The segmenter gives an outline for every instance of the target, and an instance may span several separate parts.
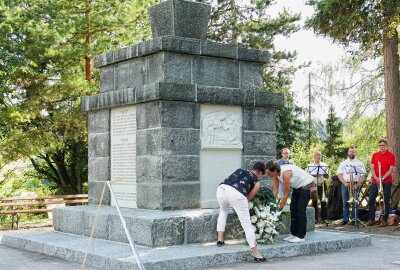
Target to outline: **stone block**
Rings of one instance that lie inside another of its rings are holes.
[[[162,53],[158,53],[147,56],[146,67],[146,78],[145,83],[148,84],[164,81],[164,52],[160,52]]]
[[[216,104],[229,105],[237,105],[250,106],[254,105],[254,92],[249,90],[244,90],[236,88],[215,87],[205,86],[197,86],[197,101],[200,103]]]
[[[216,235],[218,215],[214,213],[209,213],[211,214],[206,214],[198,216],[194,216],[186,217],[186,244],[198,243],[205,242],[212,242],[216,240]]]
[[[161,102],[157,101],[155,102],[150,102],[139,104],[138,104],[136,108],[137,122],[137,130],[139,130],[157,127],[161,127],[162,116],[161,113]]]
[[[82,227],[84,220],[83,215],[84,217],[84,213],[78,206],[77,208],[73,207],[67,207],[70,208],[67,215],[65,211],[66,208],[62,207],[59,208],[55,208],[53,211],[53,224],[54,230],[74,234],[81,235],[83,234]]]
[[[100,211],[100,215],[96,218],[97,211],[84,211],[83,214],[83,224],[81,224],[82,230],[82,234],[86,236],[91,236],[93,226],[95,226],[95,228],[93,232],[93,237],[96,238],[105,239],[109,239],[109,221],[110,215],[104,214]]]
[[[200,85],[209,86],[225,87],[234,88],[239,88],[239,63],[235,61],[228,59],[217,58],[201,57],[193,57],[192,76],[193,83],[196,83]]]
[[[116,65],[115,71],[116,75],[115,82],[115,86],[116,90],[130,88],[143,85],[145,83],[146,73],[146,63],[142,57],[138,59],[134,59],[127,61],[122,62]]]
[[[162,180],[165,182],[174,182],[195,181],[199,181],[200,173],[200,160],[199,156],[164,156],[162,159]]]
[[[168,83],[191,84],[191,56],[185,55],[184,54],[170,53],[166,52],[164,55],[164,61],[163,65],[164,73],[164,78],[163,82]]]
[[[162,184],[158,184],[138,183],[137,186],[137,204],[138,208],[151,209],[162,209]]]
[[[128,59],[129,59],[133,58],[138,57],[138,46],[137,44],[129,47],[129,52]]]
[[[137,144],[137,156],[157,155],[161,155],[163,154],[162,147],[162,135],[161,137],[162,129],[160,128],[155,128],[157,129],[145,130],[137,130],[137,142],[141,142]]]
[[[110,51],[105,54],[106,56],[107,65],[112,64],[114,61],[114,51]]]
[[[126,225],[131,236],[135,243],[136,244],[148,246],[153,246],[151,231],[152,220],[139,219],[132,217],[124,215]],[[114,214],[109,216],[109,225],[108,229],[109,240],[112,241],[128,243],[128,240],[120,219],[121,218],[117,215]]]
[[[100,55],[96,55],[94,58],[94,67],[97,68],[104,66],[108,63],[107,62],[106,54],[102,54]]]
[[[103,92],[112,91],[115,89],[114,86],[115,82],[114,81],[114,65],[110,65],[112,66],[106,66],[100,69],[100,92]]]
[[[89,133],[100,133],[109,132],[110,130],[110,110],[106,109],[105,110],[101,110],[89,112],[88,117],[88,127]]]
[[[238,47],[238,60],[253,62],[267,63],[269,61],[269,57],[270,57],[268,52],[255,49],[246,48],[239,46]]]
[[[243,89],[258,89],[263,88],[263,64],[245,62],[241,62],[239,63],[240,67],[240,88]]]
[[[236,59],[237,57],[238,50],[236,49],[239,48],[235,45],[212,42],[207,41],[205,42],[201,42],[201,55],[225,58]]]
[[[199,120],[200,108],[199,104],[183,102],[174,102],[164,101],[160,103],[161,113],[161,124],[163,127],[182,128],[192,128],[199,129],[200,125]]]
[[[122,48],[118,50],[114,51],[114,57],[113,61],[116,62],[122,61],[127,59],[129,55],[129,47],[124,47],[126,48]]]
[[[276,158],[275,156],[251,155],[243,155],[243,160],[242,165],[243,163],[243,168],[250,169],[251,169],[254,164],[259,161],[266,163],[268,161]]]
[[[137,183],[145,183],[149,184],[154,183],[161,183],[162,181],[163,156],[137,156],[136,161],[137,166],[136,164],[137,172],[136,170]]]
[[[138,57],[151,54],[162,50],[162,42],[161,38],[154,38],[137,44],[137,55]]]
[[[163,183],[162,188],[162,209],[164,210],[200,208],[200,181],[195,181],[193,182],[166,183]]]
[[[195,101],[196,95],[196,89],[195,85],[191,84],[186,84],[164,83],[159,83],[158,86],[158,98],[162,100],[184,101]]]
[[[270,156],[276,156],[276,134],[274,133],[258,131],[243,131],[243,155]]]
[[[283,107],[285,102],[284,97],[284,95],[280,93],[275,93],[268,91],[262,90],[258,90],[260,91],[255,91],[255,106],[266,107],[279,108]]]
[[[95,133],[89,134],[88,143],[88,152],[90,157],[109,157],[110,155],[110,135],[109,131],[104,133]]]
[[[185,229],[184,217],[172,217],[170,218],[161,218],[153,220],[151,235],[152,243],[152,247],[168,246],[175,245],[182,245],[184,242],[185,234],[184,227]]]
[[[110,157],[93,157],[89,156],[88,163],[88,178],[89,182],[92,181],[108,181],[110,177],[109,171],[110,169]]]
[[[176,52],[182,55],[182,54],[195,55],[200,55],[201,51],[201,44],[199,40],[193,39],[182,38],[173,36],[166,36],[162,38],[162,50],[170,52]]]
[[[101,195],[103,191],[104,185],[104,183],[100,182],[90,182],[88,183],[89,187],[89,193],[88,191],[89,200],[89,204],[92,205],[97,205],[99,204],[101,199]],[[106,187],[102,200],[101,204],[104,205],[110,205],[111,199],[109,189]]]
[[[196,2],[179,0],[171,0],[162,2],[157,5],[150,7],[148,11],[149,13],[153,37],[168,36],[178,36],[205,40],[207,35],[207,28],[210,17],[211,8],[210,5]]]
[[[306,213],[307,217],[307,232],[314,231],[315,227],[315,215],[314,208],[312,207],[307,207]],[[279,233],[282,234],[289,234],[290,232],[290,225],[291,221],[290,219],[290,215],[288,212],[288,210],[286,210],[286,213],[288,214],[284,214],[282,217],[282,219],[284,226],[283,228],[279,228]]]
[[[275,110],[270,108],[260,107],[243,107],[243,130],[268,131],[272,132],[276,131]]]

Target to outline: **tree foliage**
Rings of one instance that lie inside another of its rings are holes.
[[[343,141],[342,140],[342,136],[343,126],[340,118],[336,116],[333,106],[331,105],[329,109],[329,112],[325,127],[326,127],[326,132],[327,136],[324,142],[325,142],[324,152],[326,156],[330,157],[334,157],[339,156],[342,154],[343,150],[342,145]]]
[[[17,0],[13,1],[0,1],[0,154],[3,160],[9,161],[28,157],[42,177],[55,182],[66,193],[78,193],[82,191],[82,185],[87,177],[87,153],[86,149],[87,125],[86,116],[80,112],[80,96],[94,94],[98,88],[98,74],[91,69],[92,56],[142,39],[150,34],[146,15],[146,8],[152,1],[140,0],[136,1],[102,0],[97,1],[57,0]]]

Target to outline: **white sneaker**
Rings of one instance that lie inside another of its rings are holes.
[[[303,240],[302,238],[294,237],[292,239],[288,240],[289,242],[294,243],[300,243],[305,241],[303,237]]]
[[[284,238],[283,240],[285,241],[289,241],[291,239],[295,237],[296,236],[290,235],[289,236]]]

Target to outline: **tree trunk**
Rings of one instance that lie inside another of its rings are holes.
[[[399,71],[398,38],[397,30],[394,34],[384,36],[383,44],[384,60],[384,76],[385,98],[387,133],[389,148],[396,156],[397,163],[400,162],[400,138],[399,134],[400,128],[400,105]],[[396,181],[398,181],[398,169],[396,168],[394,175]]]

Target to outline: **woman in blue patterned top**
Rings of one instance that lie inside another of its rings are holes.
[[[250,220],[249,206],[248,201],[254,198],[260,188],[259,180],[265,173],[265,164],[262,162],[258,162],[253,166],[252,170],[238,169],[221,183],[217,190],[216,196],[220,207],[220,211],[218,219],[217,228],[218,238],[217,245],[220,246],[224,245],[224,234],[229,208],[229,206],[232,206],[239,218],[241,225],[245,232],[246,238],[251,250],[251,254],[256,262],[264,261],[266,260],[260,253],[257,247],[257,242],[252,224]]]

